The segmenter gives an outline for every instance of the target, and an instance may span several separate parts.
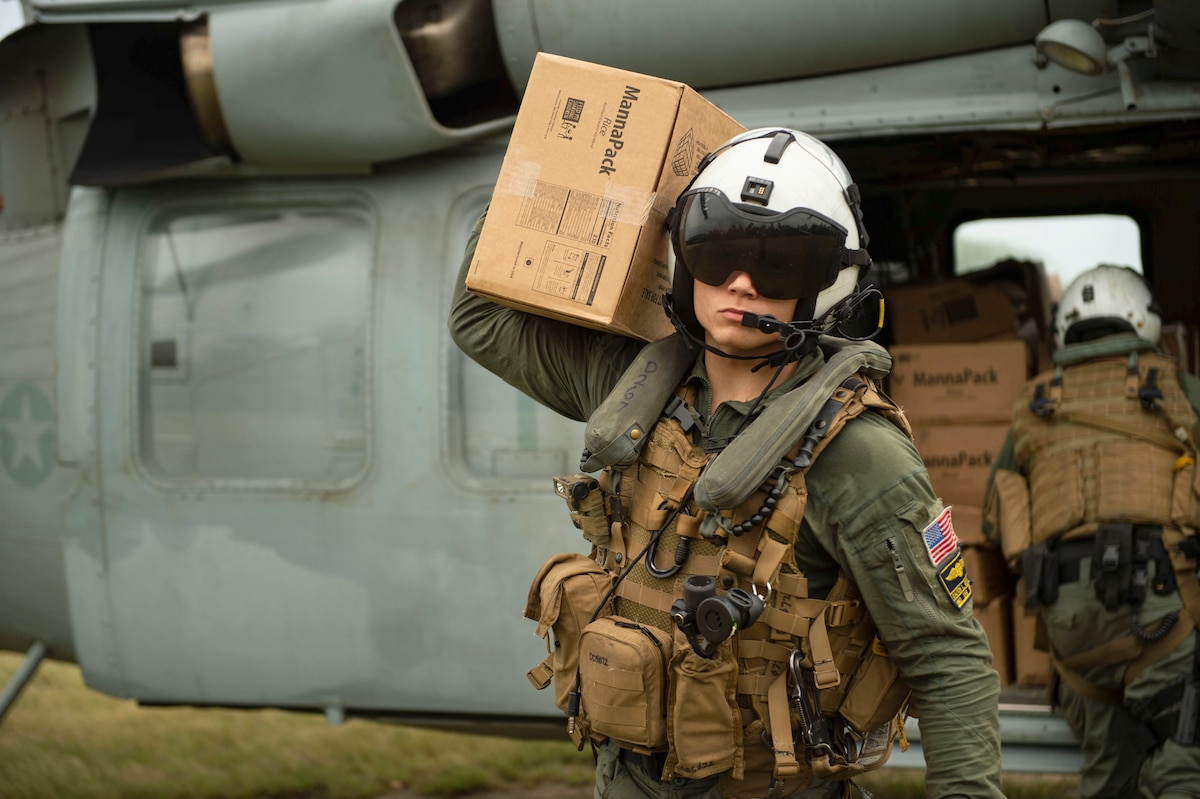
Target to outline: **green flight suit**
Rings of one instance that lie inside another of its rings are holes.
[[[1192,633],[1165,656],[1124,687],[1123,704],[1114,704],[1084,697],[1059,680],[1055,696],[1064,716],[1081,741],[1084,764],[1081,772],[1080,795],[1084,799],[1193,799],[1200,797],[1200,746],[1184,746],[1155,734],[1135,709],[1172,684],[1192,676],[1196,633]],[[1078,579],[1059,584],[1057,601],[1042,608],[1042,617],[1050,644],[1059,658],[1067,658],[1129,635],[1131,609],[1127,605],[1110,612],[1098,598],[1091,582],[1092,557],[1081,558]],[[1148,590],[1137,616],[1145,624],[1182,609],[1178,591],[1162,597]],[[993,486],[997,472],[1006,471],[1023,474],[1028,470],[1018,460],[1011,430],[989,475],[985,505],[993,506]],[[1113,691],[1121,688],[1127,662],[1084,670],[1082,676],[1093,684]],[[1200,381],[1180,370],[1179,384],[1192,406],[1200,414]],[[998,521],[990,512],[984,523],[984,533],[993,540],[999,541]],[[1070,345],[1057,352],[1054,360],[1070,362],[1081,345]],[[1014,413],[1031,413],[1027,407],[1018,407]]]
[[[808,577],[811,595],[823,598],[842,569],[855,580],[892,658],[912,690],[927,767],[927,797],[1000,797],[999,684],[984,631],[972,615],[969,597],[960,608],[935,568],[921,532],[943,511],[917,450],[899,429],[876,413],[866,413],[847,424],[815,462],[807,478],[809,497],[797,549],[797,561]],[[480,230],[475,226],[454,294],[449,323],[454,340],[467,355],[535,400],[572,419],[585,421],[606,396],[643,344],[637,341],[515,311],[466,292],[463,284]],[[597,773],[597,797],[718,797],[717,779],[660,782],[642,770],[616,760],[612,747],[601,747]],[[752,404],[732,401],[711,409],[711,390],[700,358],[687,378],[697,386],[697,407],[710,440],[733,436]],[[801,362],[795,376],[770,391],[758,411],[815,372],[824,362],[819,351]],[[811,798],[843,795],[845,784],[825,785],[794,795]]]

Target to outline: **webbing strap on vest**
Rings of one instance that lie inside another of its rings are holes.
[[[787,681],[787,671],[783,669],[771,684],[768,693],[768,709],[771,728],[770,732],[775,759],[774,776],[778,779],[786,779],[798,775],[800,770],[795,750],[791,725],[791,711]]]
[[[1133,425],[1116,418],[1104,417],[1078,412],[1059,412],[1056,417],[1062,421],[1085,425],[1142,439],[1168,450],[1183,454],[1187,452],[1185,444],[1180,440],[1160,431],[1140,429]]]

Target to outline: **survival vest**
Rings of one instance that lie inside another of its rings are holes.
[[[804,477],[817,456],[848,421],[872,408],[912,436],[902,412],[875,388],[890,366],[890,357],[879,345],[821,338],[826,363],[811,379],[774,401],[721,453],[709,453],[693,439],[692,397],[677,386],[695,357],[678,336],[647,346],[588,423],[584,470],[604,470],[598,481],[585,474],[556,479],[556,491],[567,500],[573,520],[593,546],[592,557],[559,555],[546,564],[531,588],[525,616],[539,621],[539,635],[554,631],[552,654],[529,674],[536,687],[556,683],[556,700],[572,720],[575,740],[611,738],[634,752],[665,753],[662,776],[702,777],[721,773],[723,795],[735,796],[751,787],[728,782],[767,768],[777,792],[788,778],[808,778],[794,747],[795,728],[804,721],[796,685],[802,670],[821,695],[817,723],[829,722],[837,747],[809,753],[813,773],[828,779],[847,779],[885,763],[909,692],[878,639],[856,586],[843,575],[825,600],[812,599],[793,553],[808,496]],[[729,614],[736,632],[702,657],[679,617],[697,578],[709,581],[734,606]],[[766,604],[757,622],[739,625],[737,604],[753,595]]]
[[[1092,538],[1112,537],[1113,568],[1128,569],[1139,535],[1146,539],[1142,548],[1163,553],[1162,571],[1171,571],[1187,612],[1160,641],[1148,642],[1131,635],[1053,665],[1063,679],[1079,693],[1094,699],[1118,702],[1121,696],[1084,681],[1080,673],[1099,665],[1129,661],[1125,676],[1126,684],[1179,643],[1200,619],[1200,586],[1196,579],[1196,530],[1200,523],[1200,477],[1195,463],[1200,432],[1197,416],[1179,382],[1175,362],[1130,333],[1069,347],[1055,354],[1056,367],[1031,380],[1017,402],[1012,429],[1014,454],[1022,475],[998,471],[995,478],[1006,555],[1050,553],[1052,559],[1093,552]],[[1039,566],[1025,581],[1038,579]],[[1095,558],[1093,571],[1104,566]],[[1127,601],[1124,588],[1119,600]]]

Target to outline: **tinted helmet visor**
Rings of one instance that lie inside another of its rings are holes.
[[[671,236],[676,258],[694,278],[708,285],[721,286],[736,271],[749,273],[757,292],[764,297],[783,300],[813,297],[833,284],[839,272],[846,264],[846,228],[816,211],[798,208],[781,213],[765,213],[734,204],[719,190],[711,188],[689,190],[678,201]]]

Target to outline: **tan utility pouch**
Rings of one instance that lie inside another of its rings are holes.
[[[529,671],[527,675],[533,685],[540,690],[548,686],[553,678],[557,706],[566,713],[568,694],[573,690],[579,658],[580,636],[612,585],[612,577],[594,561],[580,553],[562,553],[552,557],[541,568],[531,584],[524,612],[525,617],[538,622],[537,635],[546,639],[551,648],[549,656],[540,664]],[[601,616],[612,614],[611,597],[600,612]]]
[[[835,655],[837,666],[843,678],[838,687],[822,690],[822,709],[826,714],[836,712],[859,734],[869,733],[890,722],[906,703],[910,690],[876,633],[876,626],[866,611],[857,585],[843,576],[839,578],[827,597],[828,601],[845,601],[858,608],[858,613],[850,615],[850,624],[828,627],[830,646]]]
[[[1037,461],[1029,476],[1029,494],[1031,498],[1031,543],[1039,543],[1083,523],[1085,511],[1084,476],[1084,456],[1079,450],[1067,450],[1048,454]]]
[[[662,750],[667,744],[667,674],[672,655],[672,634],[615,615],[598,619],[585,627],[580,640],[581,717],[586,718],[593,736],[610,737],[627,749]]]
[[[1097,455],[1097,518],[1102,520],[1115,519],[1129,519],[1161,522],[1171,517],[1172,492],[1171,487],[1175,477],[1175,464],[1177,453],[1152,443],[1136,440],[1101,441],[1096,447]]]
[[[736,701],[738,670],[731,643],[727,642],[718,648],[716,657],[704,658],[697,654],[681,632],[676,632],[675,651],[671,664],[670,709],[670,752],[666,764],[666,771],[682,777],[696,779],[731,770],[734,779],[741,779],[744,772],[744,755],[742,744],[741,714]]]
[[[581,531],[585,539],[599,547],[607,547],[611,538],[609,517],[606,509],[605,494],[599,480],[585,473],[577,473],[572,475],[554,477],[555,492],[566,502],[572,523]]]
[[[839,712],[849,725],[860,733],[872,732],[892,721],[907,701],[911,690],[901,677],[899,671],[879,639],[875,638],[853,676]]]
[[[993,479],[993,495],[988,499],[996,502],[1001,546],[1006,561],[1011,565],[1019,564],[1020,555],[1032,545],[1030,498],[1028,484],[1023,476],[1015,472],[997,469]]]

